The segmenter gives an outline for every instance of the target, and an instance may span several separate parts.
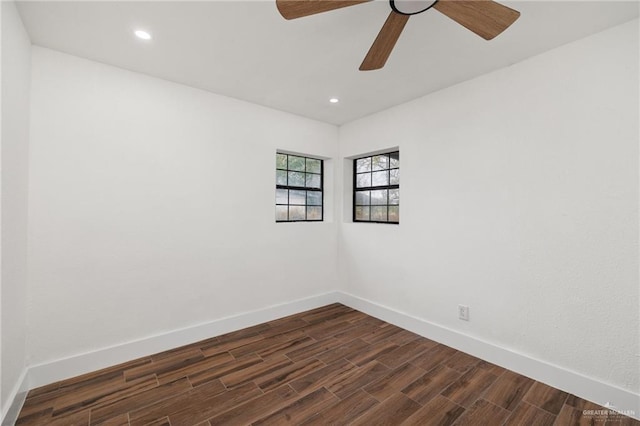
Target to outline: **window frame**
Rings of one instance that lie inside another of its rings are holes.
[[[321,196],[321,205],[311,205],[307,204],[306,192],[305,195],[305,219],[289,220],[289,208],[287,208],[287,220],[279,220],[276,218],[275,223],[282,223],[309,222],[324,222],[324,206],[325,202],[324,197],[324,159],[311,157],[305,154],[298,154],[276,151],[276,159],[278,155],[287,155],[287,169],[278,168],[277,163],[275,168],[277,176],[277,171],[287,171],[287,185],[278,184],[276,176],[276,194],[278,189],[283,189],[288,191],[293,190],[319,192]],[[306,182],[306,174],[315,174],[320,176],[320,184],[319,188],[304,186],[300,186],[288,185],[289,181],[289,173],[291,171],[305,174],[305,184]],[[289,156],[304,158],[305,162],[305,171],[298,171],[289,169]],[[306,170],[306,165],[307,159],[318,161],[320,162],[320,173],[308,172]],[[321,207],[321,212],[320,219],[308,219],[308,207]],[[300,204],[290,204],[290,194],[288,193],[287,204],[278,203],[276,198],[275,206],[303,206]]]
[[[352,221],[355,223],[375,223],[384,224],[399,225],[401,221],[393,222],[388,220],[387,221],[371,220],[360,220],[356,219],[356,209],[358,206],[356,203],[356,194],[359,192],[368,191],[398,189],[399,192],[400,183],[395,184],[361,187],[357,187],[357,175],[365,173],[373,173],[373,167],[369,172],[357,173],[357,161],[360,160],[370,158],[372,162],[373,157],[383,155],[391,156],[393,154],[397,154],[399,160],[399,149],[394,150],[375,153],[362,156],[352,159],[353,163],[353,175],[352,206]],[[392,206],[387,199],[387,203],[383,205],[387,207],[387,219],[389,216],[389,206]],[[391,168],[389,163],[389,168],[384,170],[400,170],[400,166]],[[369,209],[373,205],[370,200]],[[398,213],[399,211],[400,204],[398,201]],[[371,210],[368,216],[371,217]]]

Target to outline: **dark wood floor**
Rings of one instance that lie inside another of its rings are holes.
[[[640,425],[638,421],[611,414],[590,414],[589,410],[606,410],[602,407],[417,335],[339,304],[335,304],[214,338],[30,391],[17,425],[204,425],[367,425],[588,425],[595,424]]]

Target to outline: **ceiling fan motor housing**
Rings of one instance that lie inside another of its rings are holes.
[[[390,5],[392,10],[400,14],[407,15],[413,15],[418,14],[424,12],[432,7],[436,4],[438,0],[390,0]]]

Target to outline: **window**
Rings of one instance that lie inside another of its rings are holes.
[[[276,153],[276,222],[317,221],[323,221],[323,160],[300,156]]]
[[[354,207],[353,216],[354,222],[399,223],[399,195],[400,171],[399,151],[360,158],[354,160],[354,186],[353,203]]]

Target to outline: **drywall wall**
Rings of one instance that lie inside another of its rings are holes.
[[[3,376],[2,375],[2,276],[1,272],[2,266],[2,247],[1,240],[2,236],[1,215],[0,218],[0,423],[4,418],[5,412],[3,400],[2,381]],[[2,151],[1,147],[2,143],[2,121],[3,117],[2,112],[2,57],[1,53],[2,39],[2,30],[4,26],[2,23],[3,15],[2,10],[2,6],[0,3],[0,213],[2,206],[2,180],[1,175],[2,165],[1,167]]]
[[[16,393],[25,369],[26,300],[27,284],[27,216],[29,104],[31,44],[14,3],[10,1],[2,1],[0,5],[2,9],[2,111],[1,154],[1,258],[1,285],[0,289],[1,311],[0,331],[1,335],[1,398],[2,414],[6,413]]]
[[[322,293],[337,285],[337,227],[333,212],[333,162],[326,162],[326,221],[319,223],[275,223],[275,149],[333,158],[337,155],[337,127],[141,75],[34,46],[33,59],[29,235],[30,294],[29,303],[29,361],[32,365],[119,344]]]
[[[400,225],[349,223],[350,198],[345,196],[340,240],[341,266],[347,293],[527,356],[639,394],[638,168],[638,24],[636,20],[492,73],[340,127],[339,136],[342,158],[399,145],[401,158]],[[458,304],[470,306],[470,322],[458,320]],[[342,178],[346,187],[350,187],[351,173],[345,169]]]

